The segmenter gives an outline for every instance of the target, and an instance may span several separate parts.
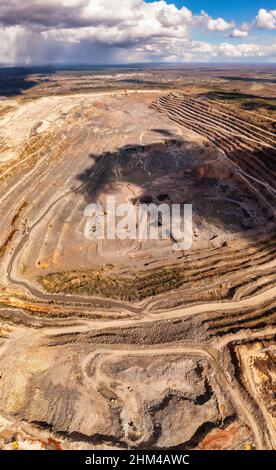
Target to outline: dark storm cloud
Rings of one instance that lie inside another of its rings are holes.
[[[2,26],[25,25],[32,29],[39,27],[42,29],[53,28],[76,28],[96,25],[100,22],[110,25],[117,23],[115,19],[108,17],[108,18],[93,16],[86,17],[83,13],[83,9],[89,5],[89,0],[64,1],[48,0],[1,0],[0,7],[0,23]]]

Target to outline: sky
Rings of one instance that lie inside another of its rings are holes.
[[[194,12],[199,14],[202,9],[208,12],[208,14],[214,17],[222,17],[228,20],[232,19],[238,22],[241,21],[247,21],[255,16],[259,9],[264,8],[268,10],[272,10],[276,8],[276,0],[249,0],[245,1],[239,0],[204,0],[206,1],[198,0],[180,0],[174,1],[172,0],[167,3],[174,3],[179,8],[185,6]],[[147,0],[148,4],[155,0]]]
[[[148,63],[190,63],[194,62],[211,63],[232,63],[236,62],[261,63],[276,63],[276,2],[269,0],[174,0],[4,0],[0,0],[0,65],[107,64]]]

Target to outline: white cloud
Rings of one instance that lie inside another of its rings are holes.
[[[225,31],[233,27],[234,26],[234,22],[228,22],[221,18],[214,19],[210,18],[208,21],[207,26],[208,30],[211,31]]]
[[[229,43],[223,43],[217,46],[217,53],[225,57],[234,58],[260,57],[264,57],[268,51],[270,53],[275,53],[276,49],[273,47],[267,49],[259,45],[253,44],[242,44],[236,45]]]
[[[267,10],[263,8],[259,10],[258,14],[256,17],[256,24],[259,29],[276,29],[276,10]]]
[[[218,44],[209,44],[209,38],[212,34],[218,42],[225,40],[225,32],[231,30],[227,36],[235,38],[245,38],[250,28],[249,24],[243,24],[239,27],[232,21],[228,21],[222,18],[213,18],[203,11],[196,16],[186,7],[179,8],[163,0],[147,3],[142,0],[0,0],[0,62],[25,63],[29,64],[57,62],[88,63],[96,62],[101,63],[136,61],[168,61],[189,60],[202,61],[215,60],[232,58],[242,58],[275,57],[274,46],[267,48],[252,44],[234,44],[222,42]],[[254,23],[264,28],[264,17],[262,11],[268,13],[270,18],[274,11],[260,10],[258,17],[262,18]],[[202,42],[193,40],[200,33],[205,38]]]
[[[207,14],[203,9],[200,14],[200,15],[195,16],[194,23],[196,25],[200,25],[204,27],[209,31],[216,31],[223,32],[228,30],[234,27],[235,26],[235,22],[233,21],[229,22],[222,18],[218,18],[214,19]]]
[[[230,37],[237,38],[243,38],[248,36],[248,31],[246,30],[235,28],[234,28],[230,36]]]

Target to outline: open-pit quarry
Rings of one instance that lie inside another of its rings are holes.
[[[274,449],[276,445],[276,362],[275,205],[276,135],[266,118],[236,110],[198,95],[190,95],[178,90],[131,89],[37,97],[19,101],[11,97],[0,101],[0,321],[0,447],[7,450],[16,444],[19,448],[109,449]],[[119,203],[131,203],[135,209],[141,203],[193,204],[193,244],[189,250],[174,250],[174,239],[87,239],[84,235],[85,207],[99,201],[106,210],[105,202],[108,195],[114,196]]]

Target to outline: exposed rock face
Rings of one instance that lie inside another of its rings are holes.
[[[126,353],[119,349],[113,354],[111,350],[97,349],[79,344],[63,346],[61,355],[59,346],[53,347],[41,343],[42,336],[39,331],[31,333],[23,328],[12,335],[1,358],[0,367],[2,374],[0,385],[1,407],[7,412],[30,422],[46,426],[56,432],[61,432],[68,436],[73,435],[78,439],[92,441],[98,440],[114,442],[121,441],[130,446],[143,446],[169,447],[190,442],[194,446],[208,430],[221,425],[235,413],[230,401],[228,393],[223,391],[216,378],[213,368],[208,359],[184,354],[170,355],[157,349],[155,354],[140,350],[138,356]]]
[[[39,98],[35,101],[14,103],[0,126],[4,148],[0,168],[0,259],[0,447],[10,446],[12,428],[21,436],[20,447],[40,446],[31,436],[36,436],[44,448],[125,448],[236,449],[245,448],[272,449],[275,445],[275,294],[275,142],[272,126],[242,116],[200,97],[196,99],[179,93],[138,92]],[[112,193],[120,203],[130,202],[136,211],[139,203],[194,203],[193,247],[185,252],[174,250],[174,240],[137,240],[127,239],[89,240],[84,237],[84,210],[87,204],[104,201]]]

